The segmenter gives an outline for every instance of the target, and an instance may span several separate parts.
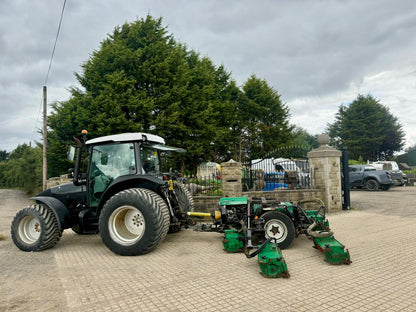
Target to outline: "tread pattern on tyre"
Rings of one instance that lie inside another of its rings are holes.
[[[162,198],[156,193],[150,190],[141,188],[133,188],[119,192],[111,197],[104,206],[99,218],[99,226],[102,239],[105,244],[109,249],[118,254],[127,256],[132,255],[138,255],[147,253],[154,249],[166,237],[170,223],[170,217],[168,207]],[[124,204],[129,204],[136,207],[142,205],[151,205],[153,209],[151,212],[151,219],[146,219],[146,232],[151,236],[143,239],[131,246],[123,246],[113,241],[108,233],[107,214],[106,209],[111,209]],[[147,232],[149,229],[153,229],[151,233]],[[142,245],[144,240],[146,240],[146,244]]]
[[[17,213],[12,222],[11,231],[12,240],[18,248],[24,251],[40,251],[51,248],[59,241],[62,235],[62,231],[60,230],[58,222],[54,213],[50,208],[44,205],[32,205],[21,210]],[[32,244],[28,244],[20,239],[18,232],[18,228],[19,224],[25,216],[36,216],[40,223],[42,230],[40,236],[38,240]]]
[[[177,181],[174,181],[174,187],[178,197],[183,196],[184,198],[187,202],[187,207],[185,207],[186,212],[189,212],[194,211],[194,201],[193,197],[188,189],[181,183]]]
[[[160,195],[152,191],[146,189],[142,189],[145,193],[149,194],[155,201],[160,209],[160,213],[158,215],[160,216],[162,224],[162,230],[158,239],[158,243],[152,248],[153,250],[159,242],[163,241],[167,235],[169,229],[170,223],[170,215],[169,210],[165,202]]]

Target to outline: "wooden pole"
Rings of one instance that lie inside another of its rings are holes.
[[[47,88],[45,85],[43,88],[43,190],[46,190],[47,186]]]

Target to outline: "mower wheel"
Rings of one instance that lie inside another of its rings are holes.
[[[137,188],[125,190],[116,194],[107,201],[102,210],[99,219],[99,231],[105,245],[112,251],[117,254],[127,256],[132,256],[144,254],[152,250],[165,238],[169,228],[170,218],[168,207],[162,198],[156,193],[147,189]]]
[[[379,190],[380,185],[378,181],[374,179],[368,179],[365,183],[365,185],[367,189],[367,190],[371,191],[375,191]]]
[[[23,209],[17,213],[12,222],[11,227],[11,237],[16,246],[23,251],[27,251],[27,252],[44,250],[52,247],[60,240],[62,233],[55,215],[51,209],[43,205],[33,205]]]
[[[264,227],[265,235],[266,239],[273,238],[280,248],[283,249],[288,248],[295,236],[295,228],[293,223],[288,216],[284,214],[279,212],[272,211],[266,213],[261,216],[265,223]]]

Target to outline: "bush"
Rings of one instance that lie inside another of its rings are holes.
[[[3,187],[20,189],[31,195],[36,193],[42,189],[42,149],[38,146],[33,148],[25,144],[18,146],[10,155],[9,160],[0,162],[0,186]]]

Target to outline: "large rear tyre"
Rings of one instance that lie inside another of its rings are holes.
[[[194,211],[194,200],[191,194],[184,184],[180,183],[181,182],[174,181],[173,187],[178,200],[179,208],[182,213],[184,213]]]
[[[158,194],[146,189],[135,188],[123,191],[114,195],[104,206],[99,218],[99,231],[104,244],[112,251],[117,254],[125,256],[134,256],[144,254],[152,250],[165,238],[169,228],[170,218],[168,207],[164,201]]]
[[[265,234],[266,239],[270,238],[274,238],[276,243],[278,244],[279,248],[284,249],[289,247],[295,236],[295,228],[293,223],[284,213],[277,212],[271,211],[273,212],[268,212],[262,215],[262,217],[265,222],[264,228]]]
[[[23,209],[17,213],[12,222],[11,227],[11,236],[14,243],[17,247],[23,251],[31,252],[32,251],[39,251],[51,248],[60,240],[62,233],[55,215],[51,209],[43,205],[33,205]]]

